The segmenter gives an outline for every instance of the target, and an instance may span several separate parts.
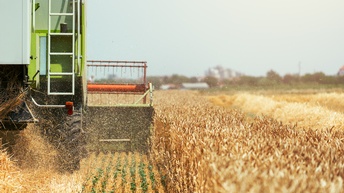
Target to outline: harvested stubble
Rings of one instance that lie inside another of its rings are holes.
[[[344,144],[343,140],[344,135],[342,130],[331,129],[323,129],[315,130],[286,125],[272,119],[262,117],[258,117],[251,122],[247,122],[243,113],[229,108],[216,107],[208,102],[206,98],[200,96],[193,92],[163,92],[155,94],[156,102],[155,134],[152,143],[152,154],[167,177],[168,192],[342,192],[344,172],[343,168]]]
[[[315,105],[313,104],[296,102],[278,101],[274,100],[275,97],[271,97],[259,95],[250,94],[246,93],[242,93],[229,96],[224,95],[210,98],[212,102],[221,106],[231,106],[242,110],[248,113],[252,113],[256,115],[262,115],[267,116],[284,123],[291,124],[296,124],[300,127],[310,128],[315,129],[327,129],[333,127],[337,129],[344,129],[344,113],[339,112],[331,110],[325,106],[324,107],[319,104]],[[302,99],[305,96],[301,96]]]
[[[297,94],[283,94],[275,95],[271,96],[271,98],[277,101],[281,101],[297,103],[307,104],[315,106],[320,106],[328,108],[330,110],[341,112],[343,113],[344,111],[344,102],[343,97],[344,99],[344,93],[336,92],[329,92],[331,93],[326,93],[306,94],[301,94],[303,95]]]

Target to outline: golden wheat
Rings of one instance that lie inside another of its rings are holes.
[[[134,152],[128,153],[93,153],[82,161],[80,171],[70,174],[61,174],[48,165],[48,169],[39,169],[41,165],[49,162],[43,161],[31,169],[25,168],[29,164],[21,163],[21,167],[16,166],[5,152],[0,152],[0,188],[1,192],[139,192],[275,192],[343,192],[344,164],[344,131],[342,127],[343,114],[323,102],[319,103],[285,100],[277,96],[242,93],[231,95],[221,95],[210,98],[191,91],[160,91],[155,94],[155,108],[154,127],[152,131],[151,148],[149,157]],[[46,159],[41,153],[47,152],[48,160],[55,155],[53,151],[37,147],[42,146],[49,148],[43,139],[32,137],[37,143],[30,142],[28,137],[22,148],[31,143],[28,147],[32,150],[39,148],[32,160]],[[27,136],[33,135],[38,136],[34,131],[28,129]],[[322,97],[336,98],[336,94],[330,95],[323,94]],[[303,100],[309,100],[307,95]],[[252,117],[247,121],[247,116]],[[21,155],[27,155],[24,151]]]
[[[344,112],[344,99],[343,101],[344,94],[342,93],[336,93],[332,92],[330,93],[320,93],[303,95],[297,94],[287,94],[275,95],[271,97],[273,99],[277,101],[295,102],[298,103],[305,103],[316,106],[320,106],[328,108],[330,110],[341,112]]]
[[[251,122],[245,121],[245,114],[231,108],[214,107],[203,97],[194,92],[165,92],[156,95],[157,104],[164,104],[156,106],[155,130],[153,141],[152,151],[160,167],[165,168],[164,174],[168,177],[168,192],[330,192],[342,192],[344,172],[342,167],[344,162],[341,158],[344,153],[343,149],[344,145],[342,139],[344,135],[342,129],[326,129],[326,125],[314,130],[281,123],[282,122],[263,116],[257,117]],[[282,104],[277,103],[264,97],[245,95],[241,99],[241,95],[233,98],[242,102],[229,101],[238,107],[249,106],[253,108],[263,108],[262,112],[276,108],[284,108]],[[218,100],[225,104],[225,97],[221,96]],[[293,108],[299,111],[305,107]],[[298,112],[300,116],[307,116]]]
[[[24,190],[22,183],[23,175],[10,159],[6,151],[2,150],[0,152],[0,192],[19,192]]]
[[[224,95],[216,97],[210,97],[210,100],[215,104],[222,106],[229,107],[238,108],[245,112],[250,114],[267,116],[287,124],[296,124],[300,127],[305,127],[315,129],[327,129],[333,127],[337,129],[344,129],[344,114],[340,112],[331,110],[329,108],[318,105],[311,104],[307,103],[293,102],[287,102],[287,100],[274,100],[278,97],[272,97],[252,94],[244,93],[228,96],[224,96]],[[300,99],[300,101],[304,101],[306,99]]]

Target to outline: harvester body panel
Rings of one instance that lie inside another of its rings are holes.
[[[9,1],[1,1],[0,4],[1,9],[0,14],[0,22],[2,26],[0,30],[0,51],[1,55],[0,60],[0,65],[28,65],[30,62],[30,38],[31,10],[30,12],[31,5],[30,1],[16,0]]]

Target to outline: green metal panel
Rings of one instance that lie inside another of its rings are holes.
[[[37,71],[36,68],[37,55],[36,50],[36,35],[35,33],[31,33],[31,44],[30,48],[31,56],[30,65],[28,67],[28,74],[30,79],[32,79],[32,78],[36,72]]]
[[[29,67],[29,74],[30,80],[39,69],[39,52],[38,54],[39,46],[39,36],[47,36],[48,22],[48,0],[36,0],[35,8],[39,4],[38,8],[35,12],[35,27],[31,35],[31,59]],[[85,0],[81,7],[81,23],[80,28],[81,32],[80,37],[80,48],[81,52],[80,63],[80,69],[76,68],[80,72],[77,76],[82,76],[86,85],[87,80],[86,71],[86,10]],[[52,1],[52,10],[58,12],[65,11],[70,12],[70,0],[60,0],[58,1]],[[65,49],[66,52],[71,50],[71,46],[67,45],[68,37],[55,37],[51,40],[54,41],[59,42],[59,44],[53,44],[55,45],[59,45],[51,49],[61,51],[61,49]],[[52,29],[54,26],[54,31],[59,32],[60,28],[59,23],[67,23],[67,25],[71,27],[71,21],[69,16],[56,16],[56,18],[52,25]],[[63,70],[61,63],[54,63],[53,61],[52,70],[55,71],[62,70],[66,71],[70,70],[65,68]],[[70,62],[68,57],[65,57],[61,60],[64,62]],[[76,60],[74,65],[78,65]]]
[[[32,58],[28,67],[29,77],[31,81],[33,77],[40,68],[40,58],[48,56],[40,56],[40,37],[48,37],[48,19],[49,21],[48,12],[48,0],[35,0],[35,3],[32,8],[33,14],[31,15],[36,17],[32,19],[31,44],[30,53]],[[86,63],[87,59],[86,54],[86,1],[80,0],[81,4],[80,17],[80,24],[79,49],[77,43],[75,43],[75,50],[80,49],[80,58],[75,60],[75,68],[77,83],[76,94],[70,98],[66,98],[60,97],[62,102],[66,100],[76,101],[78,105],[81,100],[83,105],[86,105],[87,80],[86,69]],[[71,16],[53,16],[52,21],[51,28],[53,32],[60,33],[60,23],[67,23],[69,32],[71,32],[72,25]],[[52,0],[52,11],[57,13],[66,12],[72,7],[71,2],[75,2],[72,0]],[[59,43],[52,44],[57,47],[51,48],[60,51],[65,51],[67,52],[71,50],[71,46],[66,42],[72,42],[67,40],[68,36],[59,36],[52,39],[52,41]],[[62,55],[63,59],[59,58],[58,62],[54,62],[54,58],[51,58],[52,60],[51,70],[56,71],[68,71],[71,69],[67,69],[63,66],[69,66],[60,63],[70,62],[69,58]],[[36,84],[43,93],[48,89],[46,87],[47,83],[47,77],[44,75],[37,75],[35,78]],[[63,80],[67,78],[55,76],[52,84],[55,84],[55,80],[59,78],[62,79],[57,82],[65,82],[61,85],[65,87],[69,87],[68,85],[72,80]],[[58,88],[60,84],[51,86]],[[39,102],[43,103],[45,102],[41,101]]]
[[[87,73],[86,63],[87,59],[86,50],[86,27],[86,11],[87,7],[86,7],[85,3],[82,3],[81,12],[81,53],[82,58],[81,59],[81,71],[80,75],[82,76],[81,79],[83,87],[83,103],[86,107],[87,99]],[[83,2],[85,2],[84,0]]]
[[[31,81],[33,77],[40,68],[40,62],[39,58],[42,57],[39,52],[40,48],[40,37],[46,37],[46,33],[43,33],[40,31],[36,32],[32,32],[31,35],[31,59],[30,64],[28,67],[28,74]],[[36,75],[35,80],[38,80],[39,76],[37,76]]]

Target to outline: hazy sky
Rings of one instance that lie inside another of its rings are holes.
[[[209,67],[220,65],[249,75],[258,76],[264,75],[271,69],[282,75],[289,73],[298,73],[300,65],[301,74],[317,72],[321,71],[329,75],[336,74],[339,68],[344,65],[344,0],[168,0],[88,0],[88,32],[87,39],[88,59],[118,60],[144,60],[148,62],[148,75],[161,75],[180,74],[190,76],[202,76]]]

